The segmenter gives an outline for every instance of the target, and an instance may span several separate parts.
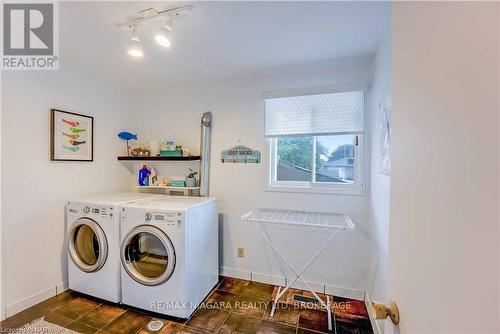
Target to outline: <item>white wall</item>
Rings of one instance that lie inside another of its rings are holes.
[[[391,183],[389,266],[389,296],[398,302],[402,318],[399,330],[403,333],[499,333],[499,229],[498,225],[499,137],[499,15],[498,3],[476,2],[463,3],[451,2],[398,2],[393,4],[393,153]]]
[[[116,159],[116,153],[123,145],[116,136],[117,132],[129,126],[130,118],[125,116],[127,104],[123,95],[104,82],[66,68],[59,71],[2,72],[2,126],[1,131],[2,153],[2,257],[4,288],[4,303],[8,316],[54,294],[57,286],[60,290],[67,278],[66,268],[67,254],[64,244],[65,227],[64,222],[64,206],[67,200],[78,196],[127,189],[129,173]],[[49,162],[49,111],[50,107],[95,116],[95,140],[94,163],[73,162]]]
[[[369,205],[370,227],[371,231],[377,250],[377,262],[375,278],[371,287],[371,297],[375,300],[385,301],[387,298],[388,250],[389,240],[388,240],[390,192],[390,176],[380,172],[380,161],[379,157],[380,133],[379,104],[384,97],[391,93],[391,71],[392,67],[391,46],[391,31],[388,30],[381,41],[374,59],[374,73],[373,82],[371,90],[370,109],[370,126],[371,146],[370,175],[370,196]]]
[[[373,248],[368,236],[368,221],[367,196],[356,196],[265,192],[268,163],[264,133],[264,105],[262,94],[267,91],[324,85],[337,83],[368,82],[371,78],[371,61],[368,57],[351,60],[282,69],[247,77],[237,78],[223,82],[181,86],[166,86],[137,97],[137,130],[141,141],[146,142],[150,139],[161,139],[167,137],[175,137],[178,143],[189,147],[197,153],[199,149],[199,127],[201,114],[209,109],[214,114],[210,181],[211,195],[219,198],[222,217],[221,262],[225,274],[265,281],[273,281],[270,275],[285,276],[282,270],[274,269],[276,262],[271,250],[264,246],[261,238],[248,223],[241,222],[240,217],[253,208],[263,207],[346,212],[350,214],[359,228],[355,233],[343,233],[337,241],[308,273],[305,277],[312,281],[366,290],[371,281]],[[271,237],[276,237],[279,245],[287,249],[287,255],[293,262],[305,260],[314,246],[316,238],[325,238],[322,234],[300,233],[288,234],[281,230],[281,238],[275,230]],[[220,152],[237,144],[240,139],[242,144],[261,151],[264,161],[260,164],[221,164]],[[178,174],[177,167],[170,168],[166,165],[152,164],[163,174]],[[245,258],[237,258],[237,247],[245,247]]]
[[[2,221],[2,204],[1,183],[2,185],[1,178],[1,170],[0,172],[0,321],[3,321],[5,318],[5,312],[3,312],[4,308],[4,293],[5,289],[3,275],[3,265],[4,267],[3,254],[4,254],[2,250],[3,246]],[[1,134],[1,127],[2,109],[2,105],[0,102],[0,166],[2,166],[2,158],[1,151],[2,153],[1,145],[2,141]],[[0,70],[0,93],[2,90],[2,77],[3,73]]]

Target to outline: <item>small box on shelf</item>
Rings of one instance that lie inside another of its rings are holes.
[[[183,151],[181,150],[160,150],[160,157],[179,157],[183,156]]]
[[[171,186],[174,187],[186,187],[186,182],[183,180],[172,180],[171,182]]]

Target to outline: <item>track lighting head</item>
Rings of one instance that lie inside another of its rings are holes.
[[[173,17],[170,15],[165,25],[160,28],[156,34],[155,37],[156,42],[160,45],[164,47],[170,47],[171,43],[171,34],[173,30]]]
[[[128,54],[133,57],[141,57],[144,55],[143,52],[142,45],[141,45],[138,33],[135,27],[130,27],[131,33],[131,40],[128,49]]]
[[[155,39],[158,44],[164,47],[169,47],[171,46],[171,42],[170,38],[172,30],[169,26],[162,26],[158,31],[155,36]]]
[[[144,56],[142,46],[139,41],[133,40],[131,40],[128,50],[128,53],[130,56],[139,58]]]

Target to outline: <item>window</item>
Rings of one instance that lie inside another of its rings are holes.
[[[351,91],[325,94],[272,98],[266,99],[265,132],[270,145],[270,162],[269,184],[271,190],[280,190],[322,192],[361,193],[363,189],[363,167],[364,111],[364,91]]]

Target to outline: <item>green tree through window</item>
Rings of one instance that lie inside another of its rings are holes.
[[[313,142],[313,137],[286,137],[278,139],[278,161],[294,165],[308,170],[312,170]],[[316,143],[316,164],[321,165],[321,155],[328,155],[328,150],[320,143]]]

